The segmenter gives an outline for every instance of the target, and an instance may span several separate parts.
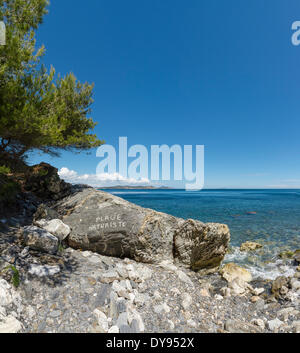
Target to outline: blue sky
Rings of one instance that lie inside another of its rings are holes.
[[[291,42],[293,21],[300,20],[300,0],[217,0],[126,0],[88,0],[84,2],[77,0],[52,0],[49,14],[38,31],[38,44],[45,44],[47,50],[44,62],[48,67],[52,64],[60,74],[72,71],[80,81],[95,82],[94,99],[92,118],[99,123],[95,131],[99,137],[117,148],[119,136],[127,136],[129,145],[142,144],[149,148],[156,144],[205,145],[205,187],[210,188],[300,187],[300,46],[293,46]],[[65,167],[78,174],[94,175],[99,160],[94,149],[90,155],[65,153],[59,159],[36,154],[30,158],[30,163],[49,162],[59,168]]]

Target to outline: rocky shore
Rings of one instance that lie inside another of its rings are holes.
[[[73,187],[60,181],[54,168],[44,164],[38,170],[39,177],[31,177],[26,190],[18,194],[18,206],[13,214],[3,212],[0,224],[0,332],[92,332],[96,333],[165,332],[233,333],[238,332],[300,332],[300,265],[299,253],[295,252],[292,266],[296,269],[293,277],[280,277],[273,281],[253,279],[250,272],[232,263],[221,265],[229,244],[230,234],[226,225],[206,224],[193,220],[184,220],[133,205],[109,194],[84,187]],[[243,251],[254,251],[258,245],[248,243],[243,246]]]

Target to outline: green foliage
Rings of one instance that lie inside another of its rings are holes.
[[[12,279],[12,283],[15,288],[18,288],[20,284],[20,279],[19,272],[16,268],[15,266],[11,265],[8,266],[4,269],[5,271],[10,270],[13,272]]]
[[[58,253],[63,254],[65,250],[65,249],[64,245],[60,242],[58,248]]]
[[[0,166],[0,174],[7,174],[11,173],[11,171],[9,167],[4,166]]]
[[[40,63],[46,49],[42,46],[36,50],[35,31],[42,22],[44,16],[47,12],[48,0],[0,0],[0,19],[6,23],[6,46],[0,46],[0,156],[14,159],[23,157],[32,150],[37,150],[57,156],[60,149],[82,151],[98,146],[103,142],[90,132],[96,125],[89,116],[91,110],[93,85],[79,82],[71,72],[64,77],[56,75],[53,66],[49,71]]]
[[[15,200],[16,195],[20,192],[20,185],[12,180],[8,178],[3,174],[0,174],[0,200],[2,203],[6,203],[8,205],[14,202]]]

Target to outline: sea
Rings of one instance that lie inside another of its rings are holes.
[[[111,189],[105,191],[141,206],[170,214],[185,219],[192,218],[204,222],[210,222],[223,223],[229,225],[231,236],[230,248],[223,262],[234,262],[250,270],[254,278],[274,279],[280,275],[288,276],[294,274],[295,269],[290,258],[281,258],[280,254],[286,251],[300,249],[300,190],[252,190],[228,190],[211,190],[191,191],[166,189],[136,190],[129,190]],[[264,246],[260,249],[252,252],[243,252],[239,250],[241,244],[247,241],[255,241]]]

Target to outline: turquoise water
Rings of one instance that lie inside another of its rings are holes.
[[[233,261],[249,267],[255,275],[273,278],[278,274],[289,274],[292,270],[288,265],[290,261],[279,260],[278,255],[281,251],[288,249],[293,250],[300,248],[300,190],[204,190],[197,192],[189,192],[182,190],[105,190],[114,194],[138,205],[184,218],[193,218],[205,222],[213,222],[224,223],[229,226],[231,234],[231,253],[226,257],[226,261]],[[264,245],[263,249],[249,254],[241,253],[238,246],[245,241],[256,241]]]

